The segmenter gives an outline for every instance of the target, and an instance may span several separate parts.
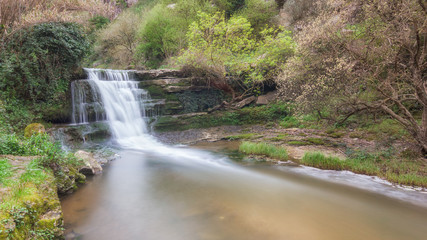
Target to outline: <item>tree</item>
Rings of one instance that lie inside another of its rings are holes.
[[[427,14],[425,2],[418,0],[375,0],[371,1],[365,0],[348,1],[342,0],[329,0],[318,17],[299,34],[298,40],[300,44],[298,57],[289,61],[279,80],[283,94],[293,91],[291,98],[302,104],[308,110],[315,110],[320,112],[326,108],[333,108],[343,121],[353,114],[362,111],[381,111],[398,121],[411,134],[423,151],[427,154]],[[416,118],[417,113],[421,113],[421,119]]]

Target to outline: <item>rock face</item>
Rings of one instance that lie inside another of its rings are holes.
[[[154,104],[159,106],[158,114],[163,116],[172,115],[177,115],[195,112],[203,112],[219,104],[225,100],[227,96],[221,91],[207,87],[205,83],[201,79],[193,78],[178,70],[162,69],[160,70],[156,70],[134,71],[132,77],[139,82],[139,87],[148,91],[149,92]]]
[[[171,77],[179,78],[183,78],[187,75],[183,72],[178,70],[166,69],[159,69],[157,70],[149,70],[137,71],[133,72],[135,76],[134,76],[136,80],[140,81],[157,79]]]
[[[45,133],[45,128],[42,124],[38,123],[32,123],[27,126],[24,131],[24,136],[28,138],[35,134]]]
[[[76,158],[83,160],[84,164],[79,170],[79,172],[87,176],[89,175],[93,175],[102,173],[102,169],[103,170],[101,166],[94,157],[93,154],[90,153],[85,151],[79,150],[74,154]]]

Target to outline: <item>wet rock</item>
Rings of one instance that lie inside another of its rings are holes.
[[[84,164],[79,170],[79,172],[87,176],[89,175],[93,175],[102,173],[102,168],[101,166],[94,157],[93,154],[90,153],[85,151],[79,150],[74,154],[76,158],[83,160]]]

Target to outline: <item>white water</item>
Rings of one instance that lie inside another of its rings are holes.
[[[81,86],[74,84],[73,96],[73,113],[74,119],[80,120],[73,123],[87,123],[89,118],[87,106],[102,106],[105,116],[97,112],[95,121],[106,120],[110,128],[112,134],[113,140],[123,148],[139,150],[170,158],[178,162],[185,164],[203,164],[221,166],[225,166],[224,162],[216,156],[212,156],[209,152],[177,147],[167,146],[159,142],[150,134],[147,122],[148,118],[153,116],[147,116],[147,112],[153,112],[153,104],[147,91],[143,89],[138,89],[138,82],[129,77],[129,71],[121,70],[115,70],[85,69],[89,79],[82,81],[90,85],[90,94]],[[93,102],[88,104],[89,100],[89,94]],[[104,119],[97,117],[102,115]]]

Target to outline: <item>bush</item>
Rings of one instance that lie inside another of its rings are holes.
[[[208,11],[213,7],[210,6],[208,1],[188,0],[179,0],[181,1],[174,2],[173,5],[167,5],[168,1],[156,5],[145,15],[143,24],[141,26],[139,32],[139,39],[140,41],[137,50],[137,58],[150,68],[158,68],[164,60],[177,54],[182,49],[186,47],[186,35],[189,26],[195,19],[198,11]]]
[[[274,75],[274,69],[288,58],[293,52],[294,44],[289,32],[276,30],[269,28],[265,29],[260,34],[262,39],[257,39],[253,36],[254,30],[248,20],[241,16],[233,16],[227,20],[224,14],[220,12],[213,14],[199,12],[198,16],[198,20],[192,23],[187,34],[188,48],[176,61],[185,69],[190,70],[193,74],[204,78],[208,85],[230,93],[235,97],[235,88],[242,88],[247,93],[255,90],[267,80]],[[227,80],[226,75],[232,77]]]
[[[22,29],[8,38],[0,55],[0,93],[6,107],[10,110],[16,109],[21,111],[18,106],[27,105],[31,112],[36,114],[38,113],[47,114],[53,106],[62,106],[62,108],[67,108],[66,104],[68,99],[67,94],[69,83],[73,75],[78,74],[80,62],[87,52],[89,45],[85,35],[82,30],[78,25],[69,23],[45,23]],[[24,114],[21,118],[25,118]]]
[[[102,59],[106,63],[110,64],[110,67],[119,68],[125,68],[135,63],[134,56],[136,50],[138,25],[142,18],[136,13],[130,10],[124,12],[116,19],[113,22],[96,33],[97,37],[97,40],[94,47],[94,55],[90,57]]]
[[[278,13],[277,5],[275,1],[255,0],[245,0],[245,6],[241,10],[237,12],[237,14],[247,19],[251,24],[254,29],[254,33],[257,34],[261,32],[267,25],[272,26],[276,23],[274,23],[275,17]]]

